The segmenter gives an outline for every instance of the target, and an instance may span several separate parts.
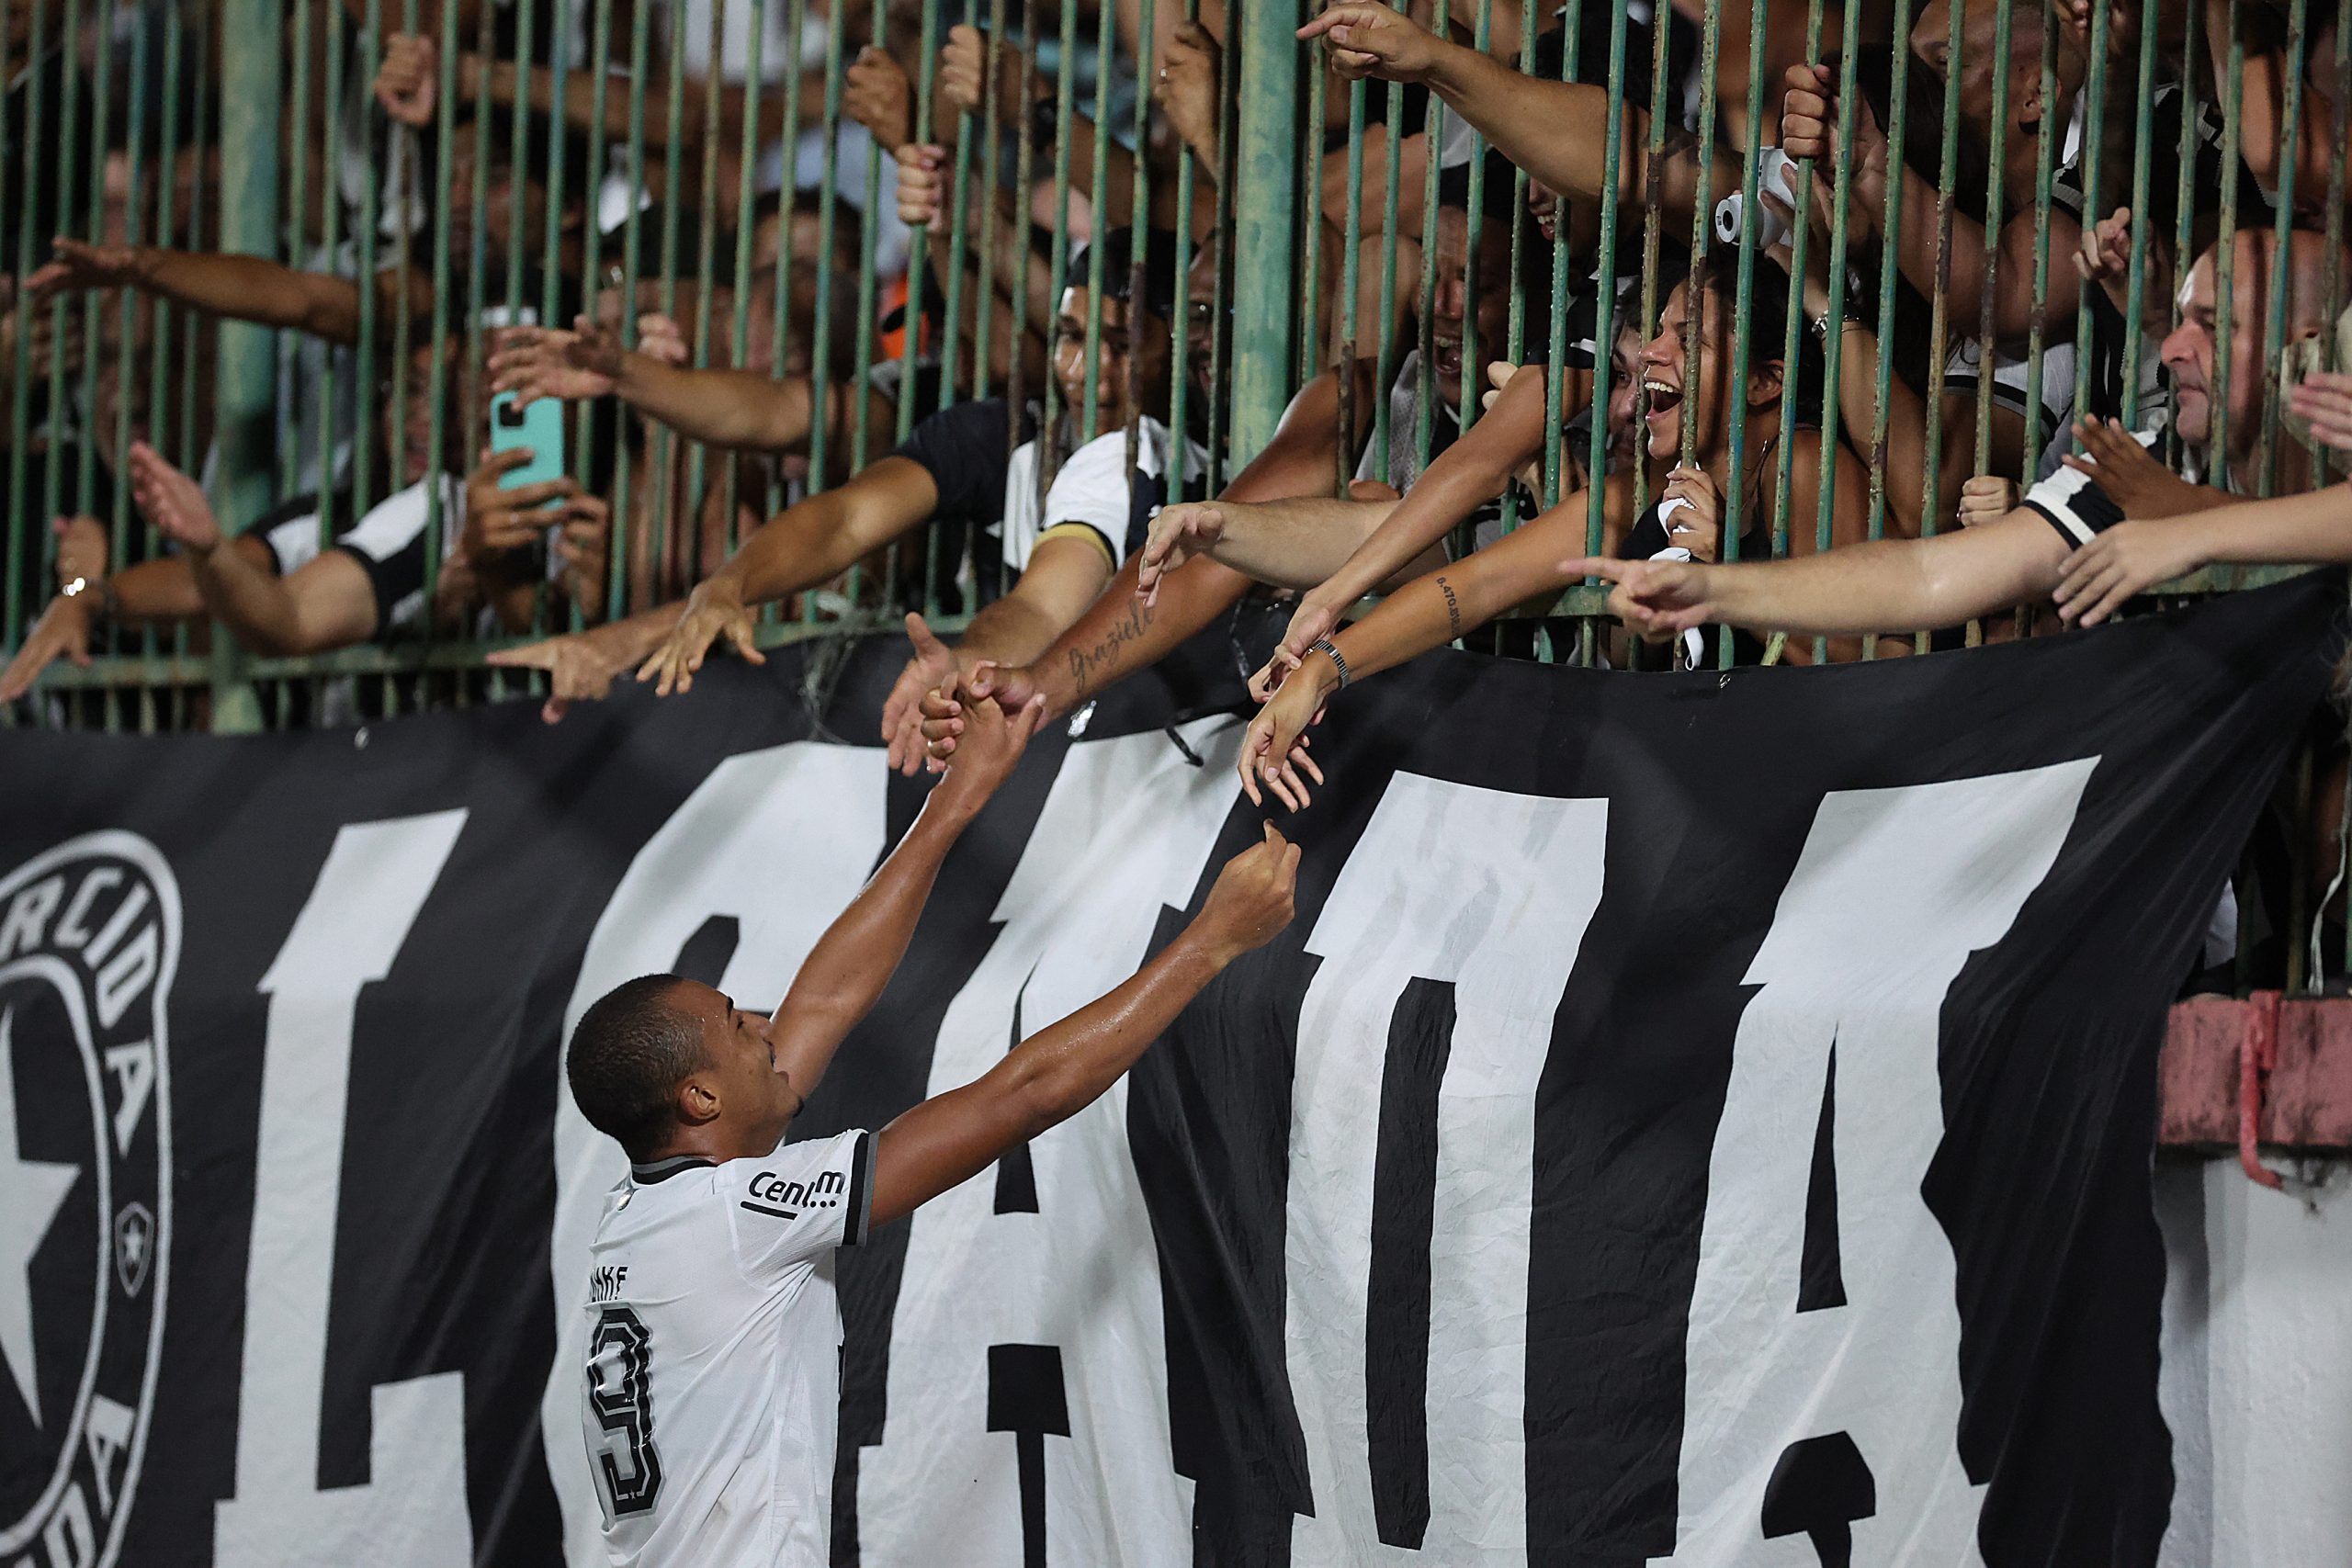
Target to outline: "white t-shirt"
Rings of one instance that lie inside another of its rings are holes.
[[[1126,466],[1126,436],[1124,427],[1109,430],[1072,451],[1055,475],[1041,511],[1037,502],[1037,443],[1032,439],[1014,450],[1008,468],[1001,533],[1003,560],[1012,570],[1024,570],[1038,541],[1047,533],[1075,524],[1098,535],[1114,571],[1123,564],[1131,537],[1148,526],[1159,487],[1135,481],[1155,479],[1166,470],[1170,432],[1159,420],[1144,415],[1139,422],[1136,469],[1132,479]],[[1200,444],[1186,439],[1184,479],[1191,479],[1207,471],[1207,452]]]
[[[590,1253],[588,1359],[582,1383],[583,1430],[609,1557],[616,1568],[825,1568],[829,1559],[842,1335],[832,1251],[865,1240],[872,1192],[872,1139],[863,1130],[778,1146],[769,1156],[716,1164],[690,1157],[637,1168],[611,1191]]]

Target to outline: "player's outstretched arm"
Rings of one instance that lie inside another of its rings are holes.
[[[1268,824],[1263,840],[1227,863],[1194,920],[1135,976],[1107,995],[1021,1043],[996,1066],[973,1083],[922,1102],[885,1127],[877,1138],[871,1219],[876,1224],[900,1217],[976,1174],[1011,1149],[1075,1114],[1107,1090],[1166,1030],[1185,1005],[1238,956],[1267,942],[1290,922],[1299,851]]]
[[[966,740],[945,778],[933,792],[915,822],[880,868],[810,952],[770,1022],[769,1036],[777,1060],[804,1098],[814,1090],[841,1042],[870,1010],[900,962],[946,852],[1015,766],[1043,710],[1036,702],[1009,716],[993,703],[967,699]]]

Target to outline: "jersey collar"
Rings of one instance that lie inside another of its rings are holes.
[[[647,1185],[663,1180],[689,1169],[700,1168],[715,1168],[717,1162],[699,1156],[684,1155],[646,1164],[632,1164],[630,1168],[631,1180],[639,1185]]]

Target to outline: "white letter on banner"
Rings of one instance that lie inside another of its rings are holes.
[[[1525,1562],[1524,1384],[1535,1089],[1549,1051],[1555,1013],[1602,886],[1608,802],[1510,794],[1396,773],[1326,902],[1306,950],[1325,959],[1306,996],[1299,1025],[1286,1237],[1288,1369],[1306,1445],[1316,1512],[1295,1522],[1295,1568],[1338,1568],[1370,1563],[1517,1564]],[[1396,1006],[1414,977],[1454,985],[1456,1022],[1439,1094],[1427,1391],[1430,1521],[1419,1552],[1379,1541],[1370,1485],[1365,1352],[1374,1171],[1384,1065]]]
[[[216,1568],[263,1568],[329,1562],[380,1562],[406,1568],[464,1568],[473,1559],[464,1460],[462,1373],[438,1373],[373,1388],[369,1483],[325,1491],[318,1486],[324,1364],[355,1016],[361,987],[385,976],[456,842],[467,813],[458,810],[342,828],[294,927],[259,987],[268,1000],[236,1448],[235,1496],[216,1505]]]
[[[1057,1348],[1066,1377],[1067,1434],[1043,1441],[1046,1562],[1190,1568],[1192,1483],[1173,1470],[1159,1260],[1127,1136],[1125,1079],[1092,1105],[1032,1143],[1037,1213],[995,1213],[996,1168],[931,1201],[914,1215],[891,1337],[885,1440],[865,1452],[859,1472],[861,1549],[868,1564],[956,1563],[956,1568],[1017,1568],[1024,1561],[1015,1435],[988,1430],[989,1347],[1029,1344]],[[1193,767],[1157,731],[1071,746],[997,913],[1005,927],[944,1016],[926,1091],[934,1096],[970,1082],[1001,1060],[1011,1045],[1016,1005],[1023,1034],[1034,1034],[1118,987],[1142,964],[1164,906],[1182,907],[1192,895],[1237,792],[1232,769],[1238,730],[1222,717],[1185,726],[1182,734],[1206,764]]]
[[[1747,981],[1762,986],[1739,1021],[1724,1108],[1712,1152],[1707,1203],[1689,1327],[1677,1546],[1673,1568],[1811,1568],[1823,1560],[1807,1533],[1764,1535],[1766,1486],[1791,1444],[1845,1432],[1871,1475],[1873,1512],[1852,1519],[1852,1562],[1975,1563],[1980,1490],[1969,1483],[1957,1453],[1959,1324],[1951,1246],[1921,1196],[1921,1183],[1944,1134],[1939,1066],[1939,1018],[1947,990],[1971,954],[2000,942],[2057,858],[2096,758],[2036,770],[1826,796]],[[1812,1156],[1833,1044],[1838,1232],[1847,1304],[1798,1313]],[[1794,1490],[1789,1506],[1859,1513],[1834,1481]]]
[[[737,755],[720,762],[639,852],[598,920],[562,1023],[564,1043],[587,1006],[627,979],[671,969],[686,942],[715,915],[739,921],[738,942],[719,986],[748,1007],[771,1007],[781,999],[807,954],[871,874],[887,835],[887,774],[883,750],[803,741]],[[581,1370],[586,1359],[588,1258],[605,1195],[628,1169],[619,1147],[584,1122],[564,1084],[558,1083],[554,1136],[557,1200],[550,1253],[557,1348],[541,1414],[545,1450],[565,1522],[566,1558],[576,1568],[602,1568],[606,1557],[581,1424]]]

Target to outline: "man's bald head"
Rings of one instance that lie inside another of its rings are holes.
[[[2274,368],[2265,352],[2270,312],[2278,290],[2285,290],[2285,343],[2319,333],[2328,324],[2326,280],[2328,246],[2324,234],[2304,231],[2290,231],[2283,253],[2275,230],[2263,226],[2238,231],[2230,248],[2229,344],[2227,427],[2228,453],[2213,455],[2240,459],[2253,451],[2258,439],[2264,390]],[[2164,340],[2160,355],[2174,386],[2174,426],[2190,446],[2210,446],[2215,434],[2214,409],[2222,381],[2219,341],[2224,310],[2221,289],[2222,247],[2218,243],[2199,254],[2182,285],[2182,324]]]

